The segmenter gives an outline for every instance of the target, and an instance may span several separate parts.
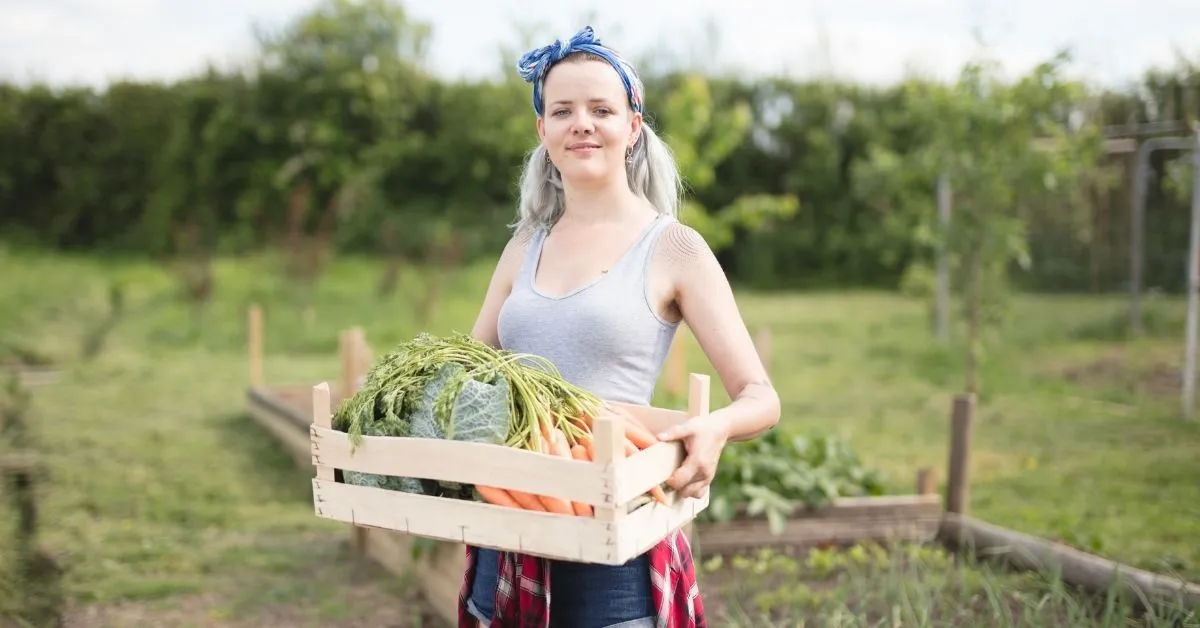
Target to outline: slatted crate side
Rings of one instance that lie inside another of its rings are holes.
[[[577,561],[618,564],[649,548],[667,534],[691,521],[708,503],[707,499],[674,500],[665,505],[652,503],[627,513],[627,503],[669,478],[684,457],[682,443],[660,443],[625,459],[622,434],[615,420],[598,416],[593,427],[596,462],[564,459],[502,446],[445,440],[393,437],[366,437],[353,449],[348,435],[332,430],[327,383],[313,387],[312,457],[319,474],[313,481],[314,505],[319,516],[363,526],[384,528],[430,538]],[[334,468],[375,474],[494,486],[594,505],[595,518],[518,510],[475,501],[449,499],[334,482]],[[636,406],[627,406],[650,430],[659,430],[707,409],[707,378],[695,375],[692,407],[688,413]]]

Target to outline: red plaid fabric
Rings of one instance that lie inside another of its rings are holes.
[[[687,536],[677,530],[648,551],[653,600],[656,610],[656,628],[707,628],[703,607],[690,546]],[[501,552],[499,556],[499,581],[494,615],[489,628],[549,628],[551,583],[548,577],[548,560],[515,553]],[[458,628],[478,628],[479,622],[466,608],[476,568],[474,548],[468,546],[465,575],[459,597]]]

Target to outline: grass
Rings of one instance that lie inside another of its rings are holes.
[[[42,492],[42,542],[67,568],[64,585],[75,617],[107,616],[106,625],[380,625],[400,625],[423,612],[406,586],[355,561],[345,550],[346,530],[312,516],[306,475],[242,411],[246,383],[245,308],[254,301],[265,305],[265,375],[272,384],[337,378],[337,333],[360,324],[378,352],[424,328],[436,333],[470,329],[490,268],[478,265],[449,276],[429,324],[417,320],[412,302],[423,292],[419,273],[405,275],[397,295],[374,296],[381,265],[348,258],[334,264],[309,299],[280,282],[271,258],[222,259],[216,268],[215,295],[201,319],[182,301],[172,278],[155,264],[0,251],[0,346],[36,354],[64,369],[60,382],[35,390],[31,418],[51,475]],[[1182,304],[1160,298],[1147,303],[1148,336],[1134,341],[1122,337],[1123,298],[1023,297],[989,347],[972,458],[972,513],[991,522],[1067,542],[1136,566],[1200,579],[1200,457],[1200,423],[1178,419],[1178,366],[1182,358]],[[924,304],[889,293],[739,294],[748,324],[772,330],[771,372],[784,399],[787,428],[832,433],[848,439],[866,463],[886,471],[893,492],[911,492],[918,466],[945,467],[950,397],[961,388],[961,349],[931,342]],[[108,290],[114,282],[124,288],[124,313],[91,359],[82,354],[109,312]],[[689,369],[714,373],[690,337]],[[728,400],[717,385],[714,406]]]
[[[1147,610],[1137,611],[1129,599],[1117,593],[1087,595],[1064,587],[1060,579],[1032,573],[1013,573],[976,560],[953,556],[940,548],[906,545],[885,548],[871,543],[843,549],[818,549],[795,556],[767,550],[729,557],[715,557],[702,564],[701,583],[717,593],[707,598],[704,609],[712,625],[742,628],[773,626],[836,626],[840,628],[887,626],[1031,628],[1045,626],[1181,627],[1200,625],[1200,617],[1163,604],[1152,604]]]

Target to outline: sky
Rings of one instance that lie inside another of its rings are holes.
[[[1100,84],[1119,85],[1137,79],[1149,66],[1174,66],[1178,53],[1200,63],[1200,0],[1158,0],[1139,10],[1132,0],[642,0],[407,0],[404,4],[412,16],[433,26],[429,68],[444,76],[473,78],[495,74],[516,61],[499,58],[500,47],[521,48],[520,25],[537,26],[536,46],[571,34],[588,20],[606,43],[635,58],[667,50],[715,69],[756,75],[831,76],[875,84],[892,83],[911,73],[947,78],[983,48],[1010,72],[1022,72],[1066,46],[1074,51],[1073,73]],[[209,61],[224,65],[253,54],[253,25],[275,28],[316,5],[317,0],[0,0],[0,79],[26,84],[35,79],[56,85],[81,84],[100,86],[115,78],[171,80],[197,72]],[[715,43],[705,35],[713,25],[718,35]]]

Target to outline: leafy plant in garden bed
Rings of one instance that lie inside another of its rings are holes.
[[[710,489],[710,506],[697,520],[704,522],[724,522],[740,517],[766,517],[773,534],[781,533],[786,519],[800,509],[822,507],[842,497],[883,495],[883,478],[880,471],[864,466],[856,452],[846,443],[830,436],[818,434],[796,435],[777,429],[755,440],[730,444],[725,450]]]

